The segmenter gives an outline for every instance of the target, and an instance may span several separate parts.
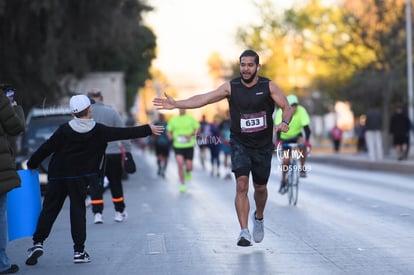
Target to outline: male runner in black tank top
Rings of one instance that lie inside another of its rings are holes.
[[[286,98],[278,86],[268,79],[258,76],[257,73],[260,68],[259,56],[253,50],[245,50],[240,57],[240,77],[224,83],[214,90],[206,93],[196,95],[183,100],[176,100],[165,93],[166,98],[154,98],[153,103],[157,109],[173,109],[177,108],[188,109],[198,108],[228,98],[231,120],[231,154],[232,170],[236,178],[236,187],[235,206],[241,230],[238,240],[237,245],[242,246],[252,246],[251,236],[248,228],[249,206],[248,193],[250,172],[252,175],[254,190],[254,196],[256,209],[251,214],[253,225],[253,238],[255,242],[260,243],[264,236],[263,215],[267,198],[267,184],[270,174],[271,162],[274,146],[272,142],[273,134],[273,123],[272,116],[276,103],[283,111],[283,122],[276,126],[276,131],[288,131],[288,127],[293,111]]]

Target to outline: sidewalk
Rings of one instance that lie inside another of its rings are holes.
[[[340,153],[335,153],[332,149],[325,146],[315,146],[312,150],[311,155],[308,161],[311,162],[322,163],[345,166],[346,167],[358,169],[363,169],[375,171],[383,171],[399,173],[406,174],[414,174],[414,160],[412,156],[407,160],[401,161],[396,160],[394,156],[385,156],[382,161],[370,161],[367,153],[363,153],[357,152],[355,148],[351,147],[347,147],[341,148]]]

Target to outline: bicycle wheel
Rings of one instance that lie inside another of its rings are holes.
[[[293,174],[291,168],[290,170],[291,166],[290,164],[289,167],[288,165],[289,169],[287,172],[286,177],[285,193],[287,193],[287,194],[289,205],[291,200],[290,195],[290,190],[292,179],[293,176],[291,175]]]
[[[299,179],[299,173],[297,165],[291,165],[294,166],[290,168],[292,168],[289,172],[289,181],[287,182],[288,186],[288,192],[289,204],[292,205],[296,206],[298,199]]]

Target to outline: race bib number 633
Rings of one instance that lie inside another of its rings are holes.
[[[250,133],[254,132],[261,131],[267,128],[266,112],[262,110],[262,112],[250,114],[241,114],[240,125],[242,134],[243,133]]]

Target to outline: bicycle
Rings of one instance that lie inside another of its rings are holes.
[[[287,143],[282,145],[283,151],[283,157],[289,157],[289,163],[287,167],[286,182],[285,188],[287,189],[288,197],[289,204],[296,206],[298,201],[299,185],[300,169],[301,171],[300,158],[302,157],[301,152],[299,148],[306,146],[304,144],[294,143]],[[286,169],[283,165],[282,163],[282,169]],[[288,153],[285,155],[286,150]]]

